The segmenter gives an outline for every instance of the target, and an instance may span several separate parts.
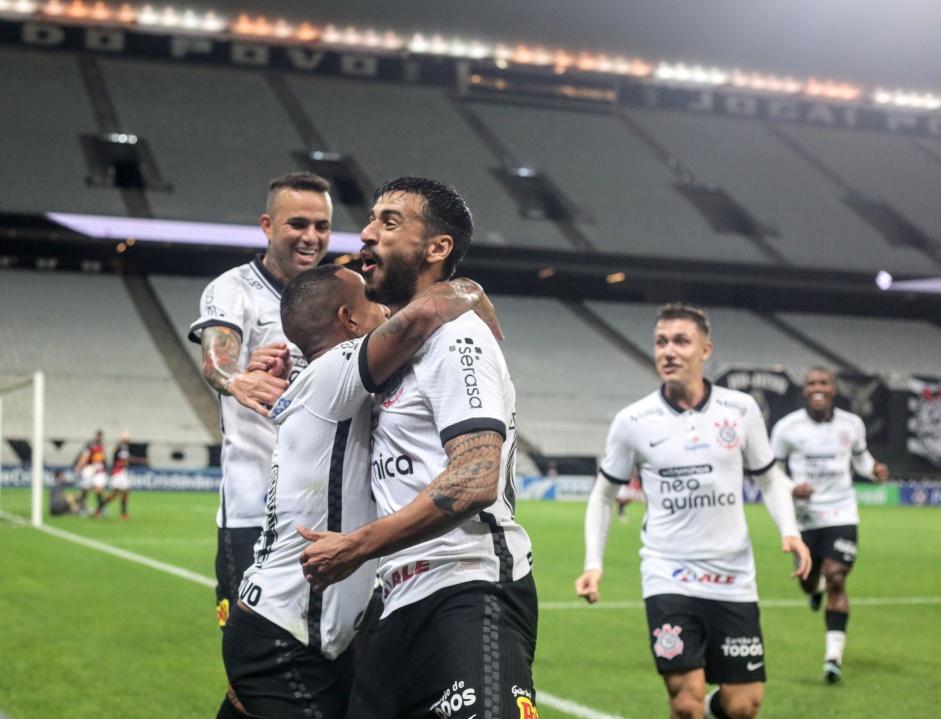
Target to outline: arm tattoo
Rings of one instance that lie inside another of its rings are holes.
[[[418,294],[410,303],[376,330],[375,334],[379,337],[400,335],[399,342],[403,344],[412,343],[421,346],[439,326],[456,318],[465,312],[479,300],[476,283],[462,279],[440,282]],[[439,320],[429,332],[427,324],[423,326],[418,320],[424,313]]]
[[[235,332],[227,328],[211,327],[203,330],[202,339],[203,376],[214,390],[222,394],[229,394],[226,385],[234,377],[242,371],[237,364],[240,350],[240,336]]]
[[[497,496],[500,477],[501,456],[503,440],[497,432],[484,431],[456,437],[445,444],[445,449],[449,458],[448,468],[426,488],[425,492],[445,515],[466,518],[493,504]]]

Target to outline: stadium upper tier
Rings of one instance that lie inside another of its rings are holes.
[[[455,88],[172,61],[17,49],[0,46],[0,91],[17,102],[0,136],[5,171],[0,179],[0,213],[69,212],[112,215],[141,213],[159,218],[255,224],[262,209],[262,191],[269,178],[310,165],[304,158],[314,151],[334,152],[366,198],[358,204],[336,203],[335,228],[359,231],[375,186],[394,176],[414,173],[448,181],[464,193],[475,214],[479,243],[529,249],[592,251],[639,256],[873,272],[883,269],[898,275],[936,273],[941,217],[934,190],[941,179],[941,146],[937,142],[848,129],[825,129],[750,119],[602,105],[582,110],[466,99]],[[104,133],[128,133],[140,138],[137,157],[147,185],[140,193],[146,202],[132,206],[127,193],[103,184],[88,140]],[[918,250],[845,201],[851,196],[884,205],[901,236],[916,228],[925,247]],[[713,229],[728,197],[756,224],[756,234]],[[549,191],[565,217],[527,211],[519,193]],[[543,183],[521,190],[506,171],[526,167]]]
[[[190,407],[137,312],[120,278],[113,276],[0,270],[0,307],[4,307],[0,324],[0,375],[27,375],[41,369],[46,374],[45,436],[65,440],[87,440],[97,428],[103,429],[110,442],[125,428],[135,440],[162,443],[206,444],[212,440]],[[32,432],[31,394],[23,390],[4,396],[3,431],[6,437],[27,438]]]

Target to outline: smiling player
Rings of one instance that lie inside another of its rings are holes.
[[[767,508],[782,534],[782,550],[796,555],[799,569],[792,576],[807,576],[811,558],[798,533],[788,478],[775,464],[761,412],[750,395],[712,385],[703,378],[703,364],[712,352],[708,319],[700,309],[676,304],[660,307],[654,333],[656,365],[663,383],[660,389],[619,412],[612,423],[600,472],[589,499],[585,524],[586,550],[585,571],[575,582],[576,593],[592,603],[598,600],[604,549],[619,486],[630,481],[633,470],[638,470],[647,506],[642,528],[641,575],[653,656],[669,695],[671,717],[756,717],[764,698],[765,656],[759,617],[754,558],[743,509],[743,473],[753,474],[763,492]],[[721,685],[707,699],[706,682]]]

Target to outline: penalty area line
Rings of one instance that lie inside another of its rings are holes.
[[[571,701],[559,698],[542,690],[537,690],[537,704],[539,708],[548,707],[582,719],[623,719],[621,716],[606,714],[592,709]]]

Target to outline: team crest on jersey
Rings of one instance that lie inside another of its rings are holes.
[[[281,396],[276,403],[269,413],[269,418],[275,418],[286,410],[290,405],[292,400],[282,397]]]
[[[653,649],[656,656],[667,659],[670,659],[681,654],[684,648],[684,642],[679,638],[682,628],[678,626],[673,626],[667,623],[652,632],[656,639]]]
[[[738,424],[725,419],[720,423],[716,422],[716,426],[719,430],[717,440],[719,445],[727,449],[732,449],[739,445],[739,437],[736,428]]]

